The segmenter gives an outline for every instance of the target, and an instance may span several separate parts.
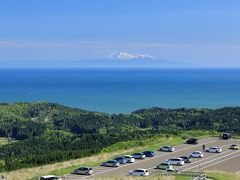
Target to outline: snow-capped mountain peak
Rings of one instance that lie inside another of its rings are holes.
[[[115,52],[115,53],[107,57],[107,58],[116,59],[128,60],[137,59],[154,59],[154,57],[149,55],[135,54],[130,53],[126,52]]]

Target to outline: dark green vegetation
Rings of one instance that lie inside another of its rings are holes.
[[[71,159],[83,157],[99,153],[102,149],[115,143],[129,140],[142,139],[153,136],[157,134],[170,134],[177,135],[186,130],[211,130],[232,132],[238,134],[240,133],[240,107],[232,108],[224,108],[215,110],[205,109],[169,109],[155,108],[138,110],[128,115],[121,114],[117,115],[111,115],[104,113],[90,112],[78,109],[71,108],[51,103],[41,102],[39,103],[26,103],[4,104],[0,104],[0,137],[7,137],[10,139],[20,140],[18,142],[2,145],[0,148],[0,170],[4,170],[8,171],[25,167],[31,167]]]

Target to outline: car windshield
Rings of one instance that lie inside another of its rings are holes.
[[[79,170],[87,170],[87,168],[79,168]]]
[[[162,163],[159,165],[168,165],[168,163]]]

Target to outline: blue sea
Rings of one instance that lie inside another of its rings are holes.
[[[182,107],[191,108],[216,108],[228,106],[240,106],[240,69],[56,69],[19,69],[3,70],[0,70],[0,102],[21,102],[46,101],[58,103],[69,106],[94,111],[113,113],[128,113],[141,108],[159,107],[168,108],[178,108]]]

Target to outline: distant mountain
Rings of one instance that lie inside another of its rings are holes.
[[[138,54],[134,54],[126,52],[116,52],[114,53],[109,56],[107,56],[108,59],[112,59],[125,60],[141,59],[155,59],[155,57],[148,55]]]

